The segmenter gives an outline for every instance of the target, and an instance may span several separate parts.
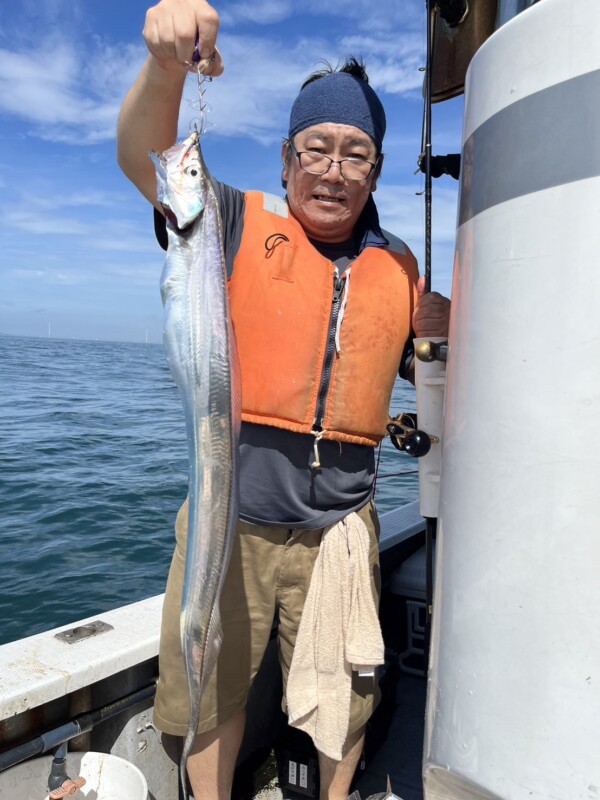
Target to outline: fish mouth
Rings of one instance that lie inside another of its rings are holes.
[[[200,198],[193,202],[180,203],[175,195],[170,197],[162,199],[161,204],[165,218],[171,227],[179,231],[184,231],[191,227],[201,214],[204,209],[204,204]]]
[[[180,219],[170,207],[163,205],[163,213],[167,221],[171,228],[179,233],[186,233],[193,225],[197,218],[197,216],[187,216]]]
[[[163,214],[167,221],[176,229],[178,229],[178,223],[177,218],[175,214],[169,206],[161,203]]]

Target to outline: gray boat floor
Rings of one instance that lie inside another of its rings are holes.
[[[397,705],[387,737],[359,779],[355,787],[359,792],[362,800],[373,794],[385,791],[388,774],[393,792],[403,800],[423,800],[422,780],[421,776],[426,689],[426,679],[401,673],[398,680]]]
[[[426,690],[426,679],[421,677],[400,673],[397,685],[397,705],[386,738],[358,778],[353,788],[359,792],[361,800],[365,800],[371,795],[386,791],[388,776],[394,794],[402,800],[423,800],[422,780],[421,776]],[[270,787],[264,788],[255,796],[256,800],[302,800],[299,794],[283,791],[274,782]]]

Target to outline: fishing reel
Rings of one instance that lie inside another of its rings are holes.
[[[405,452],[410,456],[419,458],[425,456],[430,450],[432,444],[439,443],[440,439],[436,436],[431,436],[425,432],[417,429],[417,418],[416,414],[404,412],[391,419],[386,428],[394,447],[400,451]]]

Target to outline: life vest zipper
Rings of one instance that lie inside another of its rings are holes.
[[[332,306],[329,324],[327,343],[324,358],[320,384],[317,399],[313,430],[316,434],[322,430],[326,403],[331,377],[334,356],[336,351],[336,335],[340,303],[346,280],[345,276],[340,277],[336,266],[333,278],[333,285]]]

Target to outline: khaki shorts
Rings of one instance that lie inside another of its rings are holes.
[[[245,708],[249,689],[258,670],[270,638],[275,614],[279,615],[278,641],[284,691],[302,611],[323,531],[265,527],[240,522],[220,603],[223,626],[223,642],[217,663],[202,699],[199,732],[211,730]],[[177,544],[170,569],[164,602],[159,656],[159,678],[154,710],[154,723],[165,733],[180,736],[187,735],[189,708],[187,681],[180,640],[179,623],[188,518],[187,499],[178,513],[176,524]],[[360,677],[353,671],[349,733],[359,729],[370,717],[379,700],[377,677]],[[368,503],[358,513],[369,530],[371,585],[377,606],[380,586],[379,565],[379,524],[373,503]]]

